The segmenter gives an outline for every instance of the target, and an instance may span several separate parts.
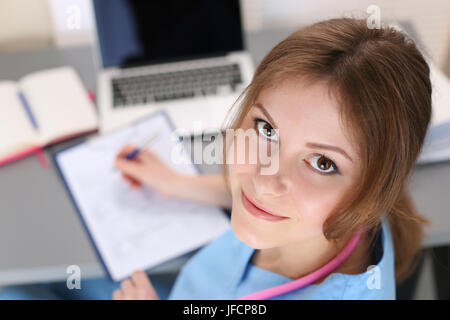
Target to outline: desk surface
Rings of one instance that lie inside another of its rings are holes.
[[[104,274],[86,234],[53,166],[51,155],[55,147],[51,147],[44,150],[51,167],[43,171],[35,157],[30,157],[0,168],[0,201],[2,208],[0,219],[0,285],[57,280],[65,280],[67,276],[66,269],[69,265],[80,265],[82,277],[100,276]],[[450,196],[450,162],[416,168],[413,174],[410,186],[412,197],[421,213],[432,221],[432,225],[427,231],[425,246],[439,245],[450,243]],[[96,79],[91,47],[77,47],[68,49],[48,49],[28,52],[10,53],[0,53],[0,79],[16,80],[33,71],[65,65],[72,65],[79,73],[85,85],[89,90],[96,91]],[[247,45],[256,65],[272,47],[292,30],[275,30],[247,35]],[[150,273],[176,271],[194,252],[153,269]],[[218,172],[218,167],[201,166],[204,173]]]

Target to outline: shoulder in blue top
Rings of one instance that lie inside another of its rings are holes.
[[[250,260],[255,250],[239,240],[230,228],[220,236],[199,250],[182,268],[169,295],[168,300],[203,299],[219,300],[224,299],[234,299],[261,290],[293,281],[292,279],[258,267],[252,264]],[[329,299],[345,299],[349,300],[372,299],[395,299],[394,252],[390,228],[387,218],[383,215],[381,237],[379,237],[374,251],[377,263],[374,267],[363,273],[355,274],[331,273],[319,284],[312,284],[294,291],[274,297],[271,299],[286,300],[312,299],[316,300]]]

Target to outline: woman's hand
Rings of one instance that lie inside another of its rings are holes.
[[[225,181],[221,174],[205,175],[196,175],[182,174],[173,170],[160,160],[156,154],[149,150],[143,150],[132,160],[127,160],[123,157],[137,147],[130,145],[125,145],[118,153],[115,160],[115,165],[121,172],[126,181],[133,187],[139,188],[143,184],[148,186],[166,196],[179,198],[211,205],[220,206],[227,208],[231,208],[232,201],[231,196],[226,188]]]
[[[156,154],[149,150],[144,149],[132,160],[128,160],[124,159],[124,156],[135,149],[136,147],[132,145],[125,145],[118,153],[115,160],[115,165],[121,172],[123,177],[134,187],[140,187],[144,184],[154,189],[167,196],[172,195],[173,193],[175,184],[181,179],[181,175],[176,172],[167,166],[164,162],[160,160]]]
[[[121,282],[121,288],[114,291],[112,296],[113,300],[160,300],[150,281],[145,272],[141,271],[135,271],[130,279],[127,279]]]

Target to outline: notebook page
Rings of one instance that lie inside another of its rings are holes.
[[[13,82],[5,81],[0,83],[0,158],[7,156],[31,146],[39,145],[39,139],[18,96],[19,90],[18,86]]]
[[[74,69],[70,67],[60,67],[62,68],[51,69],[33,73],[23,78],[20,82],[20,86],[30,105],[39,127],[39,133],[43,144],[47,144],[54,140],[75,134],[91,131],[97,128],[97,117],[94,105],[89,99],[87,92]]]
[[[187,163],[174,163],[171,159],[172,148],[176,145],[170,126],[161,112],[139,123],[109,134],[59,153],[56,157],[57,162],[76,203],[103,260],[113,279],[118,280],[128,276],[137,269],[148,269],[199,247],[216,238],[230,226],[229,219],[219,208],[179,199],[168,199],[150,188],[132,189],[122,178],[118,170],[113,169],[114,158],[120,148],[127,143],[140,144],[158,131],[158,138],[149,148],[154,152],[173,169],[186,174],[197,174],[195,167],[191,164],[187,152],[174,152]]]

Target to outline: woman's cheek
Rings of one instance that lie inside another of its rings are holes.
[[[300,184],[298,184],[292,189],[292,193],[294,195],[294,202],[301,217],[299,218],[314,221],[314,224],[321,224],[326,220],[328,216],[335,208],[344,194],[343,190],[335,186],[331,186],[319,181],[306,181],[306,179],[302,179]]]
[[[230,164],[229,166],[228,164],[229,180],[231,188],[231,192],[233,193],[233,196],[237,196],[235,194],[236,192],[240,192],[240,188],[244,185],[248,185],[249,183],[251,171],[251,166],[250,166],[246,164]]]

